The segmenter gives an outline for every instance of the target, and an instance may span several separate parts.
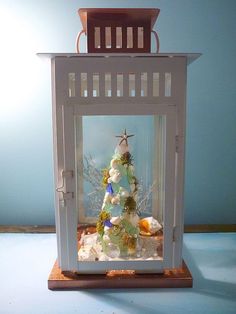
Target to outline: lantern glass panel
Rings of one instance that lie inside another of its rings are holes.
[[[78,253],[78,261],[96,261],[163,260],[162,246],[163,240],[163,219],[165,195],[165,145],[166,119],[165,115],[141,115],[137,116],[127,115],[120,116],[76,116],[75,120],[76,132],[77,194],[77,206],[79,223],[91,223],[96,224],[96,233],[83,236]],[[128,135],[127,142],[124,138],[124,134]],[[101,213],[108,215],[102,217]]]

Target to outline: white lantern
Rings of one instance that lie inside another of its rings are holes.
[[[183,275],[182,245],[183,239],[184,141],[185,137],[185,117],[187,66],[199,56],[199,54],[170,53],[91,54],[50,54],[52,66],[55,188],[56,210],[56,225],[58,249],[58,266],[60,271],[73,272],[77,287],[115,287],[135,287],[139,285],[143,287],[168,286],[168,283],[160,284],[160,278],[166,278],[166,269],[180,269]],[[131,271],[130,277],[121,281],[106,279],[109,273],[126,273]],[[101,229],[89,227],[90,234],[86,234],[86,227],[96,225],[100,213],[105,210],[107,215],[100,223]],[[184,279],[179,278],[179,286],[190,286],[192,283],[189,272]],[[50,289],[68,287],[51,278],[49,282]],[[126,162],[122,156],[127,152],[134,157]],[[107,176],[102,186],[102,171],[105,167]],[[135,205],[134,213],[131,208],[129,196]],[[128,185],[124,183],[123,178],[128,178]],[[123,149],[127,143],[127,151],[118,151]],[[93,284],[88,279],[94,276]]]

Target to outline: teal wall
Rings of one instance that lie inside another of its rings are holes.
[[[186,166],[185,203],[185,223],[190,224],[217,223],[236,223],[236,82],[236,0],[207,0],[113,1],[97,1],[63,0],[20,0],[0,0],[0,38],[1,42],[0,75],[1,98],[0,103],[0,224],[54,224],[53,195],[51,101],[50,78],[50,63],[35,56],[36,52],[75,52],[74,43],[78,31],[81,27],[76,11],[80,7],[159,7],[161,11],[156,27],[159,32],[161,52],[200,52],[204,55],[190,66],[188,71]]]

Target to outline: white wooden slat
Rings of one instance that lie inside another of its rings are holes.
[[[99,74],[99,97],[104,98],[105,98],[105,72],[101,72],[97,74]]]
[[[52,65],[52,70],[53,74],[52,78],[53,90],[53,110],[54,140],[54,176],[56,208],[55,207],[56,215],[56,228],[57,234],[58,256],[58,262],[60,267],[66,269],[68,265],[68,256],[66,231],[67,227],[65,224],[66,216],[63,205],[61,201],[62,197],[61,193],[56,192],[57,188],[63,185],[63,181],[61,175],[64,165],[63,140],[63,133],[62,110],[62,105],[66,98],[66,93],[65,86],[67,86],[68,80],[67,72],[64,71],[63,64],[58,60],[53,60]]]
[[[78,262],[78,272],[82,274],[93,274],[95,273],[100,274],[105,273],[109,270],[112,270],[117,269],[115,270],[131,269],[136,271],[136,273],[162,273],[163,271],[163,260],[161,259],[156,259],[158,260],[138,261],[127,260],[119,261],[114,261],[88,262]]]
[[[135,72],[135,98],[141,98],[141,72]]]
[[[177,114],[177,127],[176,134],[178,134],[178,146],[176,177],[176,202],[175,215],[176,237],[174,245],[173,260],[173,266],[177,267],[181,266],[182,260],[184,218],[183,206],[184,190],[184,172],[185,150],[185,138],[186,104],[186,95],[187,73],[187,60],[183,58],[176,60],[175,67],[175,72],[178,73],[178,76],[174,76],[172,80],[172,90],[174,90],[175,101],[178,109]]]
[[[135,112],[135,115],[146,115],[165,114],[172,111],[172,108],[175,108],[175,106],[169,106],[153,104],[145,104],[145,106],[142,104],[129,103],[128,101],[118,106],[112,106],[112,105],[108,107],[106,104],[102,104],[84,105],[78,106],[74,105],[74,110],[75,114],[82,115],[133,115]]]
[[[77,99],[81,97],[81,77],[80,73],[76,72],[75,75],[75,98]]]
[[[170,106],[175,106],[175,103],[172,98],[172,100],[166,101],[167,97],[137,97],[129,97],[129,94],[125,99],[124,95],[123,97],[99,97],[99,99],[96,97],[84,97],[80,98],[76,97],[69,98],[66,100],[66,104],[71,105],[79,105],[77,106],[86,105],[90,105],[95,104],[97,105],[102,104],[106,104],[108,108],[111,103],[114,105],[117,104],[124,104],[125,102],[131,104],[141,104],[145,105],[146,103],[151,104],[156,104]],[[126,86],[127,88],[128,90],[128,86]]]
[[[76,185],[76,191],[77,195],[75,196],[76,198],[76,205],[78,221],[79,222],[85,221],[84,211],[83,204],[83,131],[82,116],[77,115],[75,118],[75,127],[76,141],[75,139],[76,145],[76,149],[75,147],[76,155],[76,171],[75,175],[77,176]]]
[[[153,98],[153,73],[152,71],[148,71],[147,74],[147,98],[149,99]]]
[[[176,114],[172,113],[172,114],[167,115],[166,122],[166,144],[165,167],[165,197],[164,220],[164,243],[163,248],[164,264],[165,268],[171,268],[173,265],[173,236],[174,214],[174,209],[175,201],[174,203],[175,193],[175,142],[176,120]]]
[[[113,58],[105,60],[97,58],[96,63],[91,62],[90,58],[89,62],[93,64],[86,64],[89,61],[83,58],[83,64],[79,67],[80,72],[85,72],[89,67],[93,68],[93,72],[99,73],[101,75],[108,71],[108,65],[110,65],[110,69],[112,69],[115,74],[120,73],[124,73],[124,87],[128,88],[126,79],[126,75],[130,73],[136,73],[136,81],[135,83],[139,85],[139,76],[143,72],[147,73],[149,70],[148,79],[148,98],[144,97],[140,98],[138,92],[136,97],[132,97],[131,102],[135,102],[144,103],[147,99],[147,102],[171,104],[173,101],[172,97],[164,97],[165,85],[165,77],[163,77],[165,72],[162,72],[160,76],[160,91],[161,93],[159,97],[153,97],[151,89],[152,87],[150,84],[153,79],[152,74],[153,76],[154,71],[159,71],[165,64],[163,66],[162,62],[158,62],[154,59],[149,59],[150,62],[144,62],[140,63],[138,59],[130,59],[127,64],[127,58],[117,58],[117,61]],[[90,90],[88,97],[83,97],[79,101],[75,98],[67,100],[69,101],[67,102],[73,104],[78,103],[92,103],[97,101],[95,100]],[[113,102],[118,103],[122,101],[115,93],[112,97]],[[126,89],[125,91],[124,98],[129,96]],[[104,98],[104,103],[109,102],[109,99]],[[72,66],[69,61],[68,72]],[[170,67],[168,67],[168,71],[170,71]],[[90,76],[88,73],[88,79]]]
[[[127,73],[122,72],[122,69],[121,71],[123,74],[123,96],[121,100],[119,101],[122,101],[123,104],[125,99],[126,101],[127,97],[129,99],[132,97],[129,97],[129,73],[125,72]]]
[[[153,180],[151,181],[155,182],[156,180],[156,183],[153,190],[152,197],[152,216],[156,219],[161,223],[162,221],[160,218],[159,193],[159,179],[160,173],[159,160],[160,156],[159,151],[160,145],[159,141],[160,137],[159,130],[159,117],[161,116],[155,116],[154,119],[154,144],[153,142],[154,150],[153,163],[152,167],[153,171],[152,172],[153,176]]]
[[[87,85],[88,95],[88,99],[91,98],[93,98],[93,72],[87,72]]]
[[[110,72],[111,74],[111,97],[107,97],[107,101],[111,102],[111,100],[109,99],[113,98],[111,99],[118,97],[116,96],[117,94],[117,73],[112,71]]]
[[[166,116],[162,115],[155,115],[154,120],[155,138],[154,147],[153,170],[153,177],[156,181],[155,190],[154,190],[152,203],[153,209],[152,208],[153,217],[157,219],[161,224],[163,221],[163,214],[165,198],[165,159],[165,146],[166,141],[165,137],[166,127]],[[154,191],[157,190],[157,192]]]
[[[68,73],[65,69],[63,61],[56,59],[52,64],[54,74],[53,85],[54,92],[53,93],[53,102],[54,128],[54,138],[56,142],[54,146],[54,161],[57,168],[55,171],[55,191],[59,187],[63,186],[62,172],[65,168],[64,140],[64,136],[63,113],[63,105],[66,101],[68,89]],[[70,236],[69,231],[70,227],[68,223],[68,218],[70,217],[70,213],[67,208],[62,201],[63,197],[61,192],[55,192],[56,203],[56,228],[57,232],[58,254],[58,261],[59,265],[62,270],[70,270],[75,269],[75,262],[72,267],[70,260],[70,250],[68,244],[70,241]]]
[[[64,235],[66,239],[66,246],[65,250],[67,251],[67,264],[61,269],[73,271],[77,270],[77,220],[76,197],[75,166],[75,140],[74,119],[74,115],[73,106],[62,106],[63,115],[64,145],[64,171],[73,171],[74,174],[73,177],[64,177],[64,191],[73,194],[73,197],[66,199],[65,204],[64,212],[65,218],[65,223],[66,227],[64,231],[66,234]]]
[[[165,96],[165,73],[163,72],[159,72],[159,97],[163,98],[167,98]],[[168,98],[166,101],[168,102]]]
[[[61,250],[62,244],[60,234],[61,233],[60,226],[61,219],[60,215],[59,200],[59,196],[57,192],[56,193],[57,184],[59,181],[59,168],[60,160],[59,162],[60,155],[59,157],[60,153],[58,150],[62,141],[62,136],[60,136],[62,132],[60,132],[60,126],[58,116],[60,116],[59,110],[60,110],[57,106],[57,101],[59,102],[58,96],[56,92],[56,77],[57,79],[56,73],[57,75],[55,64],[55,60],[52,60],[51,65],[52,90],[52,100],[53,132],[53,148],[54,170],[54,198],[55,214],[56,230],[57,240],[58,262],[60,266],[61,264],[61,254],[62,256]]]

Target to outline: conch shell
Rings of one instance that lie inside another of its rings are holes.
[[[155,219],[152,217],[148,217],[141,219],[139,222],[140,234],[143,235],[149,235],[149,236],[154,234],[162,228],[161,224]]]

